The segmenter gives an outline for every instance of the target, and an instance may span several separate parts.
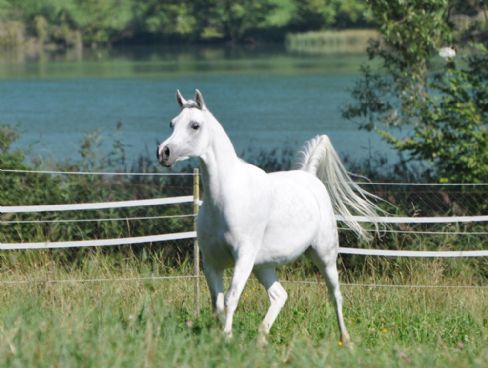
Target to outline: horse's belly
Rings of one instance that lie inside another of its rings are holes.
[[[318,233],[322,217],[321,210],[321,206],[317,201],[317,197],[313,193],[312,188],[305,186],[303,182],[298,181],[298,184],[295,180],[289,182],[285,179],[280,181],[280,185],[275,188],[273,204],[268,224],[265,231],[262,245],[256,259],[256,264],[281,264],[289,262],[295,259],[303,253],[314,241]]]
[[[276,231],[271,231],[266,235],[261,248],[257,255],[255,263],[256,265],[269,264],[281,265],[292,261],[299,257],[310,246],[316,234],[306,229],[289,228],[276,229]]]

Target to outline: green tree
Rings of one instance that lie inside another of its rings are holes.
[[[319,30],[329,28],[342,28],[362,26],[370,25],[367,5],[364,1],[356,0],[294,0],[295,4],[295,9],[293,18],[291,24],[295,31],[302,31]]]
[[[72,5],[66,8],[63,16],[74,28],[82,30],[84,40],[89,43],[108,43],[123,38],[125,32],[132,19],[132,0],[86,0],[82,1],[74,1]]]
[[[419,122],[414,128],[412,136],[405,139],[398,139],[385,131],[381,132],[382,136],[398,150],[408,153],[412,159],[428,161],[434,163],[435,175],[440,181],[463,182],[477,182],[488,181],[488,48],[481,46],[478,53],[471,55],[468,59],[465,67],[458,69],[453,61],[447,63],[446,69],[435,77],[433,82],[429,84],[431,91],[420,104],[416,106],[416,112]]]
[[[359,123],[361,128],[378,131],[383,138],[401,152],[407,153],[407,160],[420,160],[432,164],[429,172],[440,179],[452,181],[479,181],[487,179],[486,140],[486,102],[479,96],[486,96],[486,74],[479,71],[486,67],[484,49],[468,61],[466,68],[457,69],[453,60],[448,61],[447,71],[431,80],[432,73],[435,68],[432,64],[439,49],[447,45],[453,45],[460,36],[451,20],[458,2],[445,0],[403,1],[374,0],[369,2],[373,18],[378,23],[381,39],[371,41],[368,50],[369,59],[376,61],[362,66],[361,70],[362,76],[352,90],[353,103],[344,107],[343,116]],[[412,129],[412,135],[403,141],[395,138],[383,129],[387,127],[407,125]]]
[[[357,83],[352,92],[354,103],[346,106],[343,116],[349,119],[358,119],[362,127],[372,131],[378,123],[394,126],[412,122],[412,109],[417,101],[425,95],[427,73],[430,68],[432,57],[442,45],[451,44],[451,31],[445,19],[448,7],[448,0],[407,1],[399,0],[374,0],[369,2],[373,19],[378,23],[381,39],[371,40],[367,52],[370,60],[379,60],[375,68],[369,64],[363,65],[361,71],[363,76]]]
[[[144,37],[169,39],[174,38],[179,39],[183,38],[192,39],[196,38],[197,18],[193,11],[193,5],[189,2],[183,2],[175,0],[152,0],[142,2],[134,1],[132,7],[132,16],[133,14],[132,25],[135,33]]]
[[[275,7],[276,3],[270,0],[243,0],[238,2],[230,0],[215,0],[215,12],[216,28],[220,30],[225,39],[235,42],[242,41],[250,31],[256,30],[264,27],[266,20]]]

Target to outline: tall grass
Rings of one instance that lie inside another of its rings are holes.
[[[234,341],[226,342],[221,335],[220,328],[211,314],[207,289],[202,296],[203,311],[199,319],[193,316],[193,288],[191,280],[142,280],[137,278],[159,275],[190,274],[190,264],[184,263],[179,270],[166,265],[161,253],[144,259],[134,254],[117,257],[94,251],[86,254],[83,262],[69,267],[53,262],[49,251],[33,252],[29,268],[17,267],[2,270],[2,282],[17,280],[24,283],[2,284],[0,288],[0,366],[17,367],[33,366],[40,367],[64,366],[75,367],[101,366],[120,367],[212,367],[229,366],[242,367],[297,366],[409,366],[426,367],[464,366],[483,367],[488,361],[488,320],[487,289],[465,289],[377,288],[343,285],[346,321],[354,341],[354,350],[340,348],[333,308],[327,301],[325,285],[309,275],[307,284],[293,282],[303,277],[295,271],[283,270],[284,285],[289,293],[289,300],[272,330],[268,347],[256,348],[256,330],[268,307],[267,297],[255,280],[251,279],[245,290],[235,317]],[[433,283],[439,265],[436,261],[420,266],[412,281],[419,283]],[[384,283],[402,280],[368,276],[354,281]],[[435,282],[459,283],[464,281],[442,277]],[[9,257],[18,256],[19,252],[9,252]],[[159,271],[152,266],[157,258]],[[45,280],[65,280],[65,282],[49,282]]]

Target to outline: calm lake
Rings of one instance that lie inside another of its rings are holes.
[[[377,152],[396,160],[396,155],[373,133],[358,130],[357,126],[341,117],[341,108],[351,100],[350,90],[359,76],[359,64],[367,59],[365,55],[341,55],[307,56],[287,52],[283,47],[237,48],[206,48],[190,46],[186,48],[135,48],[87,51],[30,58],[24,54],[3,55],[0,59],[0,122],[17,125],[21,137],[16,146],[27,150],[30,158],[40,158],[44,161],[61,160],[75,161],[79,159],[80,142],[87,133],[98,131],[103,139],[101,149],[108,150],[115,138],[124,142],[130,159],[145,153],[152,158],[157,143],[169,135],[169,120],[179,112],[175,99],[175,89],[180,89],[186,98],[192,98],[195,87],[201,90],[209,108],[224,126],[239,152],[288,147],[298,150],[305,141],[318,134],[328,134],[337,150],[342,154],[357,158],[367,158]]]

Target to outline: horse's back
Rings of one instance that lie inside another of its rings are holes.
[[[273,201],[280,203],[284,197],[295,200],[313,201],[315,205],[321,207],[317,210],[326,210],[327,207],[330,207],[330,199],[326,189],[322,182],[314,175],[302,170],[292,170],[290,171],[282,171],[269,174],[271,182],[273,197]]]

